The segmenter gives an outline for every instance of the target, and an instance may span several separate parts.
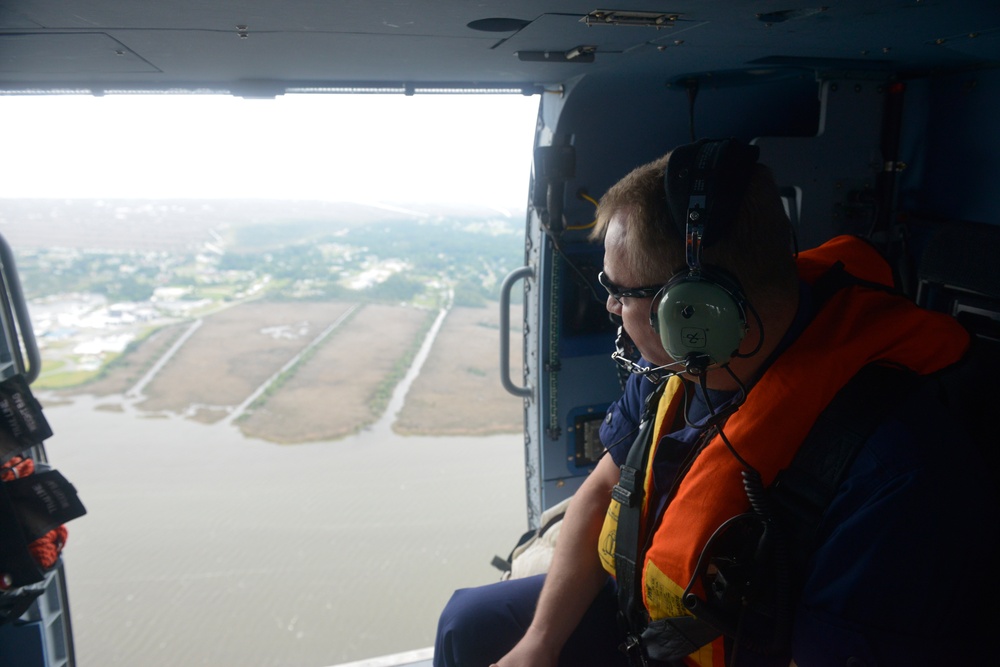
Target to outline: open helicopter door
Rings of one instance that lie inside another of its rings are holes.
[[[72,487],[57,471],[50,470],[42,441],[51,433],[28,386],[40,373],[40,357],[10,247],[0,235],[0,422],[0,461],[5,468],[0,486],[0,665],[16,665],[20,667],[70,667],[75,664],[65,573],[59,552],[65,536],[60,524],[84,513]]]

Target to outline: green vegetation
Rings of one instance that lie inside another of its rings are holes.
[[[237,425],[247,420],[254,411],[261,409],[278,390],[315,356],[321,346],[328,344],[344,328],[338,327],[316,345],[312,346],[301,354],[295,364],[282,372],[268,385],[258,398],[251,402],[246,411],[235,419]],[[360,313],[359,309],[350,313],[344,320],[344,325]]]
[[[68,291],[94,293],[104,295],[110,302],[123,301],[146,301],[152,297],[154,287],[164,271],[168,270],[173,262],[154,253],[94,251],[85,252],[45,249],[18,259],[19,268],[27,298],[63,293]]]
[[[396,387],[405,376],[425,339],[436,318],[436,313],[428,312],[425,321],[418,334],[413,338],[410,346],[401,357],[396,360],[390,373],[385,376],[368,401],[372,415],[376,417],[381,416],[386,409]]]
[[[192,245],[154,252],[43,248],[28,253],[22,249],[17,261],[28,299],[68,293],[94,293],[104,295],[110,303],[174,300],[226,302],[263,294],[274,299],[330,298],[385,302],[419,302],[448,287],[454,290],[456,306],[479,306],[497,297],[502,278],[523,262],[522,222],[510,220],[474,221],[446,218],[422,221],[406,220],[353,225],[317,221],[258,224],[239,227],[234,247],[254,250],[205,251]]]
[[[97,378],[101,371],[100,369],[86,371],[82,370],[57,373],[50,375],[40,375],[33,385],[36,389],[51,390],[63,389],[84,384]]]
[[[145,337],[166,323],[202,316],[227,305],[254,299],[287,301],[320,299],[412,305],[434,311],[444,306],[450,294],[456,307],[482,307],[498,297],[501,280],[524,261],[523,220],[478,215],[393,219],[395,215],[346,221],[347,214],[322,207],[304,206],[301,218],[284,212],[294,204],[272,202],[269,210],[223,202],[184,202],[160,205],[137,202],[22,201],[12,209],[26,220],[82,220],[80,235],[58,233],[59,246],[49,246],[43,232],[34,246],[17,246],[17,264],[27,299],[35,301],[69,295],[98,294],[105,302],[88,301],[87,311],[71,311],[67,320],[48,319],[38,332],[46,347],[46,369],[37,386],[51,389],[75,386],[104,377],[116,364],[133,363],[139,339],[121,353],[76,351],[75,342],[84,330],[101,331],[105,326]],[[376,412],[381,411],[412,358],[411,354],[375,398]],[[145,361],[134,369],[140,373],[153,362]],[[92,313],[96,318],[84,325],[79,323]]]

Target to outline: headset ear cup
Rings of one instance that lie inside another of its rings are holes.
[[[724,277],[705,274],[682,273],[671,279],[663,289],[656,308],[655,325],[665,350],[674,359],[680,361],[700,360],[703,367],[724,365],[737,353],[741,342],[747,331],[745,300],[739,287]]]

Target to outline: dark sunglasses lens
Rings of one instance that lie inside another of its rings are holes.
[[[607,278],[603,271],[598,273],[598,280],[601,285],[608,293],[611,297],[620,302],[620,291],[618,287]]]

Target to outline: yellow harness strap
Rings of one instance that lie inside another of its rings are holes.
[[[683,403],[683,384],[678,376],[672,376],[668,380],[657,406],[654,440],[650,449],[645,466],[643,505],[643,515],[646,516],[646,507],[652,482],[652,466],[648,464],[655,456],[657,444],[674,422],[678,407]],[[602,565],[609,574],[615,577],[615,546],[620,504],[611,498],[600,537],[598,550]]]

